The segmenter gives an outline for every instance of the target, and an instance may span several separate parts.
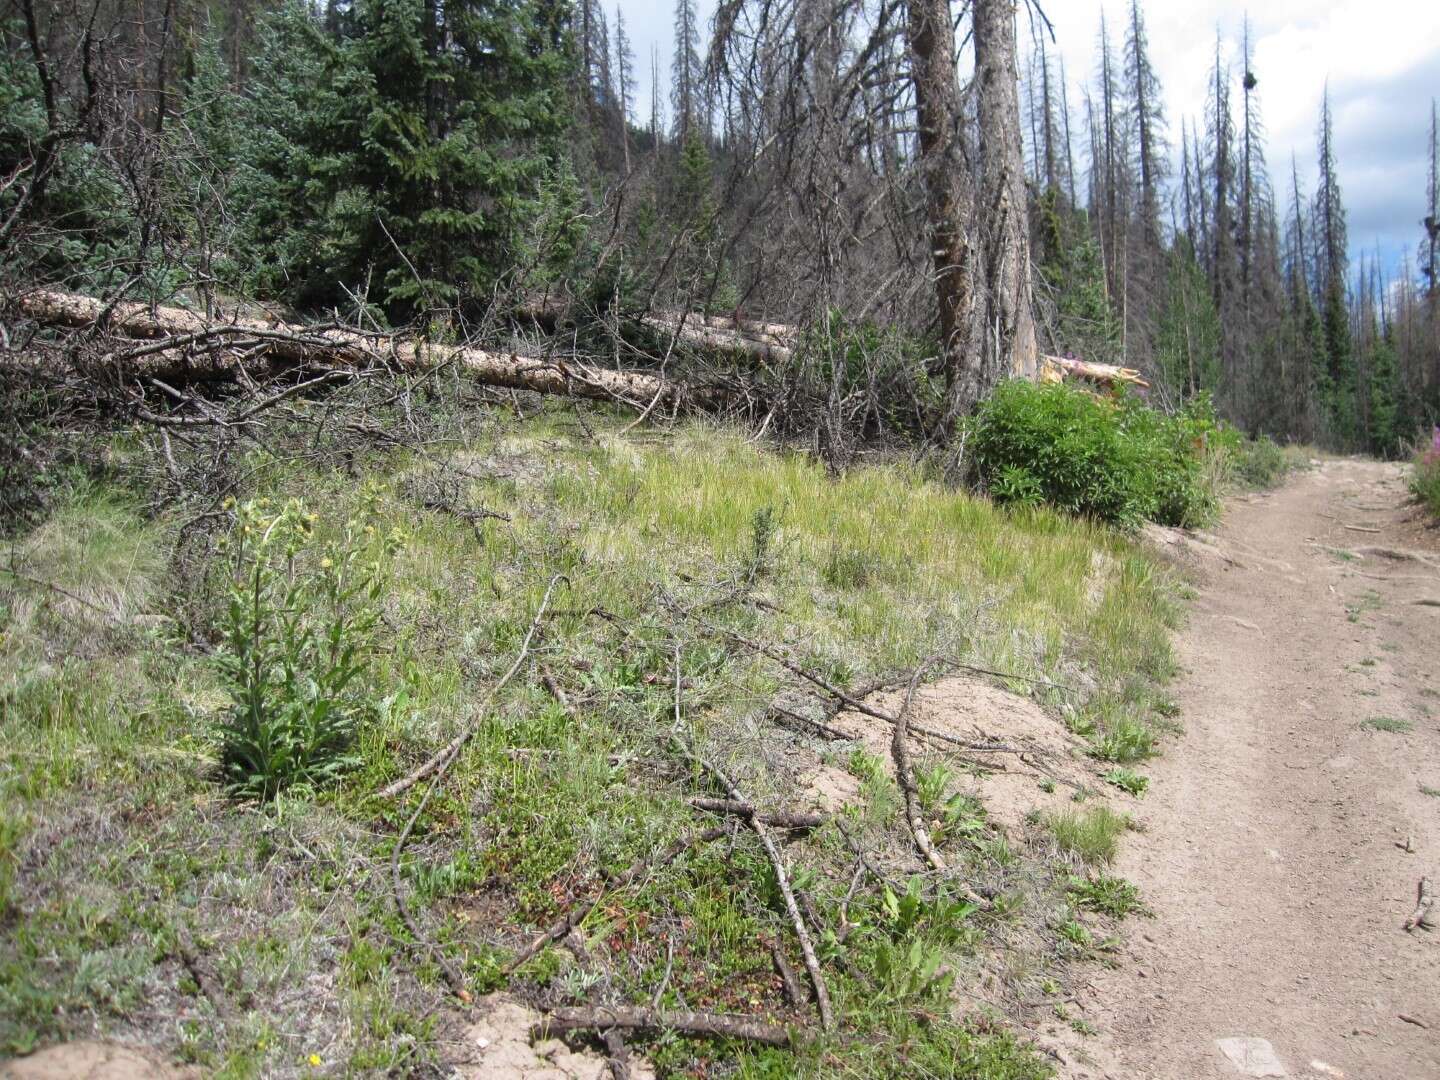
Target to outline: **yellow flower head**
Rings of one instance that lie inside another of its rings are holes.
[[[310,1066],[318,1068],[323,1064],[321,1057],[317,1054],[312,1053],[308,1059]]]
[[[330,568],[334,564],[330,558],[326,557],[321,560],[321,566],[326,569]]]

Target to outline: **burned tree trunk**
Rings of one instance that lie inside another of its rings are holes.
[[[1019,107],[1015,36],[1016,0],[975,0],[973,7],[981,155],[981,227],[986,285],[979,383],[980,394],[986,393],[1003,374],[1034,377],[1039,362],[1031,299],[1029,233]]]
[[[974,269],[967,228],[967,217],[961,182],[965,166],[959,150],[960,91],[954,53],[954,36],[949,0],[909,0],[907,15],[907,33],[916,106],[920,155],[926,195],[926,214],[931,246],[947,398],[943,424],[948,429],[957,417],[971,410],[986,390],[973,356]]]

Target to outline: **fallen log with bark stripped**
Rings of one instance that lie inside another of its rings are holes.
[[[1041,357],[1038,379],[1042,382],[1061,382],[1068,376],[1111,387],[1128,385],[1142,391],[1148,389],[1150,385],[1138,370],[1107,364],[1089,362],[1069,357],[1047,356]]]
[[[738,353],[754,361],[784,363],[791,359],[799,334],[795,327],[744,319],[736,315],[728,316],[708,315],[696,312],[654,311],[628,318],[629,322],[659,336],[703,351]],[[529,321],[548,331],[560,327],[567,315],[567,307],[560,301],[535,299],[521,304],[514,313],[523,321]]]
[[[440,345],[400,336],[368,335],[336,326],[300,327],[281,322],[235,317],[217,321],[183,308],[130,302],[112,303],[81,295],[51,290],[33,290],[16,299],[20,312],[47,326],[83,329],[95,326],[137,344],[108,350],[98,364],[126,377],[183,378],[233,378],[242,366],[247,374],[270,373],[283,366],[382,367],[422,373],[452,364],[486,385],[621,402],[644,411],[655,407],[719,409],[735,402],[731,387],[682,383],[649,373],[616,371],[565,360],[507,355],[467,346]]]

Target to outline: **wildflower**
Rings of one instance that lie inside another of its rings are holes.
[[[321,1057],[317,1054],[312,1053],[307,1060],[312,1067],[319,1068],[323,1063]]]
[[[321,567],[325,569],[332,568],[333,562],[330,558],[326,557],[321,559]]]

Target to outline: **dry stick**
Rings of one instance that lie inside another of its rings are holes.
[[[551,694],[564,712],[573,719],[574,712],[563,690],[548,669],[542,668],[541,674],[543,684]]]
[[[684,1032],[690,1034],[740,1039],[780,1047],[789,1047],[792,1042],[791,1032],[785,1028],[748,1017],[706,1013],[659,1010],[641,1007],[607,1006],[601,1007],[556,1008],[532,1028],[532,1038],[543,1039],[565,1031],[590,1029],[599,1030],[617,1029]]]
[[[648,869],[667,865],[689,848],[726,836],[729,830],[721,825],[696,833],[685,834],[675,841],[655,860],[639,859],[619,875],[606,875],[605,884],[612,891],[626,887],[636,880]],[[539,953],[546,946],[565,937],[584,920],[598,904],[606,891],[603,887],[595,896],[572,909],[543,932],[503,967],[502,973],[508,976]]]
[[[777,941],[771,943],[770,949],[774,965],[782,981],[786,998],[793,1007],[801,1007],[805,1001],[805,996],[794,971]]]
[[[1404,924],[1404,929],[1408,932],[1417,928],[1431,929],[1433,924],[1429,921],[1429,914],[1433,901],[1430,878],[1422,877],[1419,882],[1417,904],[1414,911]]]
[[[826,1031],[833,1030],[835,1022],[827,986],[778,849],[766,825],[756,816],[751,816],[746,821],[759,838],[770,861],[801,947],[802,955],[814,988],[822,1025]],[[743,803],[747,802],[740,790],[719,767],[692,752],[675,736],[677,747],[686,758],[698,764],[718,780],[733,800]]]
[[[947,868],[934,846],[924,821],[919,798],[915,786],[908,744],[909,715],[915,691],[925,667],[922,663],[915,671],[907,687],[903,704],[893,724],[891,747],[899,784],[905,799],[907,822],[917,847],[934,870],[944,873]]]
[[[448,744],[411,773],[380,790],[377,797],[388,798],[402,793],[438,769],[447,768],[459,751],[477,731],[489,705],[520,668],[527,656],[532,642],[556,584],[562,580],[569,586],[569,579],[558,573],[550,580],[539,607],[513,664],[485,696],[470,724]]]
[[[690,800],[690,805],[698,809],[716,813],[729,814],[748,819],[758,817],[763,824],[778,828],[796,830],[816,829],[828,820],[827,816],[814,812],[773,811],[761,810],[753,804],[729,799],[719,799],[695,797]]]
[[[433,776],[420,802],[403,827],[393,848],[390,862],[392,894],[398,913],[418,945],[422,946],[437,960],[453,992],[463,1001],[471,1000],[461,973],[425,936],[410,912],[401,885],[400,862],[404,847],[416,823],[453,762],[465,744],[478,728],[490,703],[520,668],[527,654],[554,589],[560,581],[570,582],[564,576],[557,574],[551,578],[515,661],[484,699],[476,716],[463,732],[438,755],[404,780],[382,791],[382,795],[406,790],[418,780],[433,772]]]
[[[604,1033],[603,1040],[608,1056],[607,1063],[612,1076],[612,1080],[630,1080],[630,1074],[628,1062],[628,1050],[619,1029],[612,1027]]]

